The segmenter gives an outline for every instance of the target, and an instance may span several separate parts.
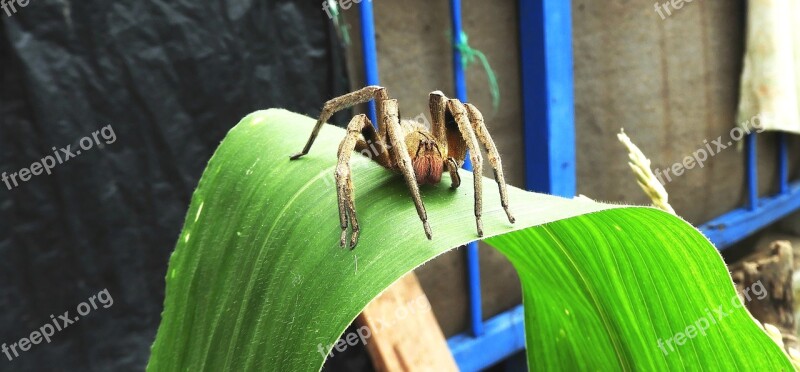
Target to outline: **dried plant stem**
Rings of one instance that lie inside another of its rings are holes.
[[[620,141],[625,145],[629,152],[629,165],[637,178],[637,182],[642,189],[652,201],[654,206],[672,214],[676,214],[674,210],[668,202],[668,195],[666,190],[653,173],[650,167],[651,162],[624,132],[624,128],[617,136]]]

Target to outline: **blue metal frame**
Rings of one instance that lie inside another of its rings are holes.
[[[717,249],[722,250],[796,211],[800,209],[800,181],[789,183],[788,158],[788,134],[779,133],[777,142],[778,152],[778,193],[772,196],[759,198],[758,193],[758,180],[756,134],[750,134],[745,138],[746,154],[747,200],[746,206],[734,210],[716,218],[698,227],[715,245]]]
[[[789,184],[787,193],[758,199],[757,208],[753,209],[746,207],[733,210],[698,227],[715,245],[718,249],[722,250],[799,209],[800,209],[800,181]]]
[[[575,196],[576,190],[575,141],[573,75],[571,8],[570,2],[561,0],[520,0],[520,35],[522,70],[522,91],[525,146],[526,183],[528,190],[568,197]]]
[[[360,15],[361,31],[362,51],[364,63],[366,85],[379,85],[379,80],[375,34],[372,0],[363,0],[360,4]],[[368,104],[368,115],[373,124],[377,129],[377,123],[375,102],[371,100]]]
[[[518,305],[513,309],[491,318],[485,322],[485,334],[480,337],[474,337],[468,334],[460,334],[452,337],[448,340],[448,344],[458,366],[461,371],[479,371],[495,364],[507,358],[516,352],[523,350],[525,346],[524,321],[523,305]]]
[[[471,331],[474,336],[481,336],[484,329],[482,307],[482,300],[480,278],[479,255],[477,242],[471,242],[466,245],[467,273],[469,297],[469,307]],[[451,0],[450,3],[452,26],[453,42],[453,75],[456,98],[463,102],[467,102],[467,88],[465,75],[461,52],[455,47],[460,41],[462,33],[461,0]],[[467,154],[464,165],[464,169],[468,170],[472,170],[469,154]]]
[[[526,171],[527,186],[530,190],[571,197],[576,193],[574,111],[572,49],[571,9],[570,1],[556,0],[520,0],[520,32]],[[513,309],[489,319],[485,324],[484,331],[479,337],[463,333],[447,340],[461,371],[477,371],[493,365],[524,349],[523,307],[519,305]],[[454,38],[460,36],[460,30],[453,29]],[[461,62],[456,58],[453,65],[458,66]],[[470,291],[476,290],[470,285]]]
[[[779,193],[784,194],[789,193],[789,189],[788,158],[788,135],[784,133],[780,133],[778,136],[778,152],[779,182]]]
[[[757,139],[755,134],[750,134],[745,138],[746,154],[746,166],[747,198],[747,209],[754,212],[758,206],[758,187],[757,156]]]

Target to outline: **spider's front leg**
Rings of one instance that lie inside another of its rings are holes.
[[[451,177],[451,188],[455,189],[460,186],[461,180],[458,171],[465,155],[465,148],[466,144],[460,143],[449,143],[448,138],[447,127],[445,123],[446,119],[447,104],[448,98],[440,91],[435,91],[430,93],[429,98],[429,106],[432,119],[432,132],[438,144],[447,144],[448,152],[447,157],[445,161],[446,167]],[[452,156],[460,156],[458,160]]]
[[[469,120],[466,108],[458,99],[449,99],[446,106],[457,126],[463,141],[465,141],[473,167],[474,181],[474,213],[476,220],[477,233],[479,237],[483,237],[482,210],[482,170],[483,160],[475,133]]]
[[[379,102],[384,116],[378,119],[382,121],[387,133],[387,143],[392,145],[389,150],[393,157],[394,163],[397,168],[403,175],[410,191],[418,214],[423,224],[424,230],[428,239],[432,239],[432,233],[429,225],[425,208],[420,195],[418,183],[414,171],[413,165],[405,143],[405,138],[401,135],[402,131],[399,120],[399,111],[396,98]]]
[[[338,160],[335,172],[336,185],[340,220],[342,231],[340,241],[340,246],[345,247],[347,240],[347,234],[348,224],[351,228],[352,232],[349,245],[352,250],[357,244],[360,230],[356,213],[352,177],[349,161],[353,152],[361,136],[365,138],[373,138],[377,139],[377,135],[370,121],[365,115],[361,114],[354,117],[348,125],[347,132],[338,149]],[[388,156],[388,154],[378,154],[379,157]],[[379,147],[383,149],[382,143],[378,143]]]
[[[496,146],[489,133],[486,127],[484,119],[481,113],[473,104],[465,104],[469,120],[474,130],[476,136],[483,144],[487,151],[489,163],[493,168],[496,182],[500,193],[501,201],[501,205],[507,215],[508,221],[515,224],[515,219],[509,210],[509,206],[507,192],[507,187],[504,176],[500,156]]]
[[[307,154],[314,142],[323,124],[334,114],[339,111],[357,104],[364,103],[374,99],[377,101],[388,99],[388,94],[385,88],[378,86],[367,86],[356,91],[337,97],[326,102],[307,142],[301,152],[291,155],[289,159],[295,160]],[[385,130],[382,128],[378,128],[382,135]]]
[[[449,157],[446,162],[447,169],[451,177],[451,188],[454,189],[459,188],[461,181],[460,177],[458,173],[459,165],[457,161],[453,157]]]

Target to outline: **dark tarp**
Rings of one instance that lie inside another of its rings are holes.
[[[207,161],[224,134],[248,112],[278,106],[314,116],[326,100],[347,90],[343,53],[319,1],[294,1],[32,0],[10,16],[0,9],[0,68],[2,72],[0,143],[0,172],[13,173],[70,144],[75,151],[79,140],[110,124],[117,141],[107,144],[102,135],[98,145],[53,168],[51,175],[38,175],[10,190],[0,182],[0,344],[17,342],[68,310],[75,317],[77,305],[106,288],[115,302],[107,309],[100,307],[53,337],[51,343],[36,345],[12,361],[0,353],[0,370],[29,371],[139,371],[144,369],[160,318],[167,261],[177,239],[192,192]]]

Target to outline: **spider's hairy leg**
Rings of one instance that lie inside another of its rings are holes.
[[[308,153],[316,138],[323,124],[334,114],[339,111],[361,103],[367,102],[373,99],[381,101],[389,98],[385,88],[378,86],[367,86],[356,91],[337,97],[326,102],[310,136],[302,151],[291,156],[290,159],[295,160]],[[386,129],[379,127],[379,132],[382,136]],[[382,116],[379,108],[378,110],[378,117]]]
[[[451,189],[455,189],[459,187],[461,182],[460,177],[458,173],[459,166],[457,161],[454,158],[450,157],[446,160],[447,169],[451,177]]]
[[[453,117],[463,138],[466,142],[473,168],[475,201],[474,212],[476,219],[477,230],[479,238],[483,236],[482,211],[482,155],[478,146],[478,142],[473,129],[469,121],[467,112],[463,104],[458,99],[451,99],[447,101],[447,108]]]
[[[465,106],[467,110],[468,116],[477,137],[486,149],[489,162],[493,168],[495,179],[498,185],[499,191],[501,198],[501,204],[508,218],[509,222],[514,223],[515,219],[510,212],[507,193],[507,188],[503,172],[501,160],[498,150],[487,129],[482,114],[474,105],[467,103]]]
[[[351,171],[349,163],[353,151],[363,132],[375,132],[369,119],[365,115],[361,114],[354,117],[348,125],[347,132],[338,149],[338,160],[335,172],[336,185],[340,223],[342,230],[340,241],[340,246],[344,248],[347,241],[347,235],[348,221],[352,231],[349,245],[351,249],[355,247],[357,243],[360,231],[355,208],[354,194]]]
[[[355,147],[355,151],[359,152],[363,155],[373,160],[382,166],[388,169],[392,169],[392,161],[386,145],[376,131],[374,127],[371,125],[365,125],[362,131],[363,139],[359,139],[356,143]]]
[[[445,117],[447,97],[442,92],[437,90],[430,93],[429,96],[429,108],[432,120],[431,125],[431,130],[434,137],[439,144],[447,144],[447,139],[445,125]]]
[[[403,137],[399,119],[399,113],[396,99],[382,101],[378,104],[382,106],[383,115],[380,119],[387,130],[388,141],[393,145],[388,149],[394,158],[394,164],[403,175],[410,191],[418,214],[423,224],[424,230],[428,239],[432,239],[432,233],[429,225],[425,208],[421,198],[411,159]]]
[[[432,119],[432,133],[437,142],[440,146],[444,146],[445,150],[445,156],[449,155],[445,161],[446,166],[451,178],[451,188],[455,189],[459,187],[461,182],[458,170],[464,159],[455,159],[451,154],[451,150],[455,153],[459,152],[460,144],[451,144],[448,140],[446,124],[447,97],[440,91],[434,91],[429,94],[429,107]]]

